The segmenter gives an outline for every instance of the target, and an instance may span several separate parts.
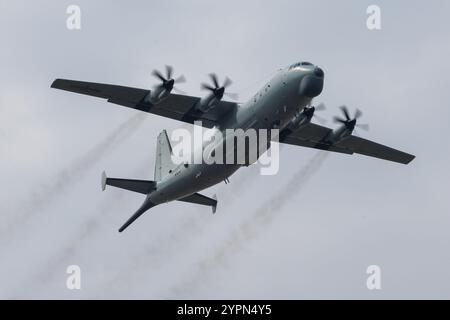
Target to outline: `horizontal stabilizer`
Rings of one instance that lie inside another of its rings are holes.
[[[102,175],[102,190],[104,191],[107,185],[122,189],[147,195],[156,189],[156,182],[152,181],[138,180],[123,179],[109,178],[107,177],[105,171]]]
[[[198,193],[196,193],[186,197],[178,200],[178,201],[196,204],[208,206],[211,206],[212,208],[213,213],[217,212],[216,211],[218,201],[217,200],[215,194],[213,198],[209,198],[205,196]]]

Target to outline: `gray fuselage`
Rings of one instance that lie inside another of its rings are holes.
[[[323,88],[324,75],[321,69],[309,63],[298,63],[280,71],[246,103],[237,106],[235,110],[222,120],[219,127],[211,130],[221,130],[224,134],[226,129],[265,129],[269,130],[275,128],[281,131],[289,125],[298,112],[311,103],[312,98],[320,94]],[[240,168],[243,164],[203,164],[181,164],[157,184],[156,190],[147,196],[147,200],[156,205],[180,199],[215,185],[227,179]]]

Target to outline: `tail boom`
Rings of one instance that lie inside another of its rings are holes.
[[[141,216],[150,209],[157,205],[150,201],[146,200],[143,205],[139,208],[135,214],[130,217],[127,221],[119,230],[120,234],[121,233],[124,231],[134,222]]]

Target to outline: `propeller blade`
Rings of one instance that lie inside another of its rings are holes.
[[[158,70],[154,70],[152,73],[152,74],[163,82],[166,82],[167,81],[165,77],[164,79],[164,77]]]
[[[347,122],[347,121],[343,119],[338,117],[335,117],[333,118],[334,122],[344,124],[344,126]]]
[[[357,109],[355,113],[355,119],[359,119],[363,114],[361,110]]]
[[[182,83],[186,82],[186,78],[182,75],[180,76],[175,80],[173,79],[174,69],[172,66],[168,65],[165,66],[166,77],[158,70],[154,70],[152,71],[152,75],[159,79],[162,83],[155,86],[155,88],[162,87],[166,89],[167,90],[172,90],[175,83]]]
[[[169,65],[166,65],[166,69],[167,79],[170,79],[168,80],[172,79],[173,73],[173,67]]]
[[[225,88],[229,87],[232,83],[232,80],[229,78],[227,76],[223,85],[224,89]]]
[[[320,103],[319,105],[315,107],[315,110],[318,111],[322,111],[326,110],[326,107],[324,103]]]
[[[370,125],[368,124],[357,124],[356,127],[365,131],[369,131],[370,129]]]
[[[186,81],[186,79],[184,75],[179,76],[176,80],[175,78],[175,83],[180,84],[185,83]]]
[[[214,91],[216,88],[213,87],[208,84],[204,83],[201,84],[201,89],[212,91]]]
[[[217,75],[215,73],[211,73],[210,75],[209,73],[209,76],[211,79],[215,87],[215,88],[219,88],[220,86],[219,84]]]
[[[342,111],[344,115],[347,120],[348,121],[352,120],[351,119],[348,109],[345,105],[343,106],[340,107],[340,108]]]

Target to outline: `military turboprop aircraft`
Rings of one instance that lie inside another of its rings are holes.
[[[323,89],[325,73],[321,68],[308,62],[299,62],[282,69],[246,103],[240,104],[223,100],[232,81],[227,77],[222,85],[215,74],[210,74],[212,84],[202,84],[202,88],[209,93],[202,98],[172,93],[176,83],[185,82],[184,76],[173,78],[173,67],[167,66],[165,75],[158,71],[152,72],[161,82],[152,90],[113,85],[60,79],[55,80],[51,87],[76,93],[83,94],[105,99],[111,103],[119,105],[192,124],[200,120],[203,127],[223,131],[227,129],[279,129],[279,143],[324,150],[351,155],[355,153],[404,164],[410,163],[416,156],[352,135],[362,114],[358,109],[353,118],[345,106],[341,107],[344,118],[334,118],[341,125],[334,130],[311,122],[316,110],[322,109],[324,105],[312,106],[312,99],[320,95]],[[179,201],[209,206],[216,212],[217,199],[204,196],[197,192],[227,180],[234,173],[244,165],[240,164],[185,164],[175,165],[171,160],[172,148],[165,129],[158,137],[154,181],[148,181],[108,178],[104,172],[102,176],[102,190],[108,185],[146,195],[146,200],[133,216],[118,231],[122,232],[139,217],[154,206],[172,201]],[[362,124],[361,129],[367,128]]]

